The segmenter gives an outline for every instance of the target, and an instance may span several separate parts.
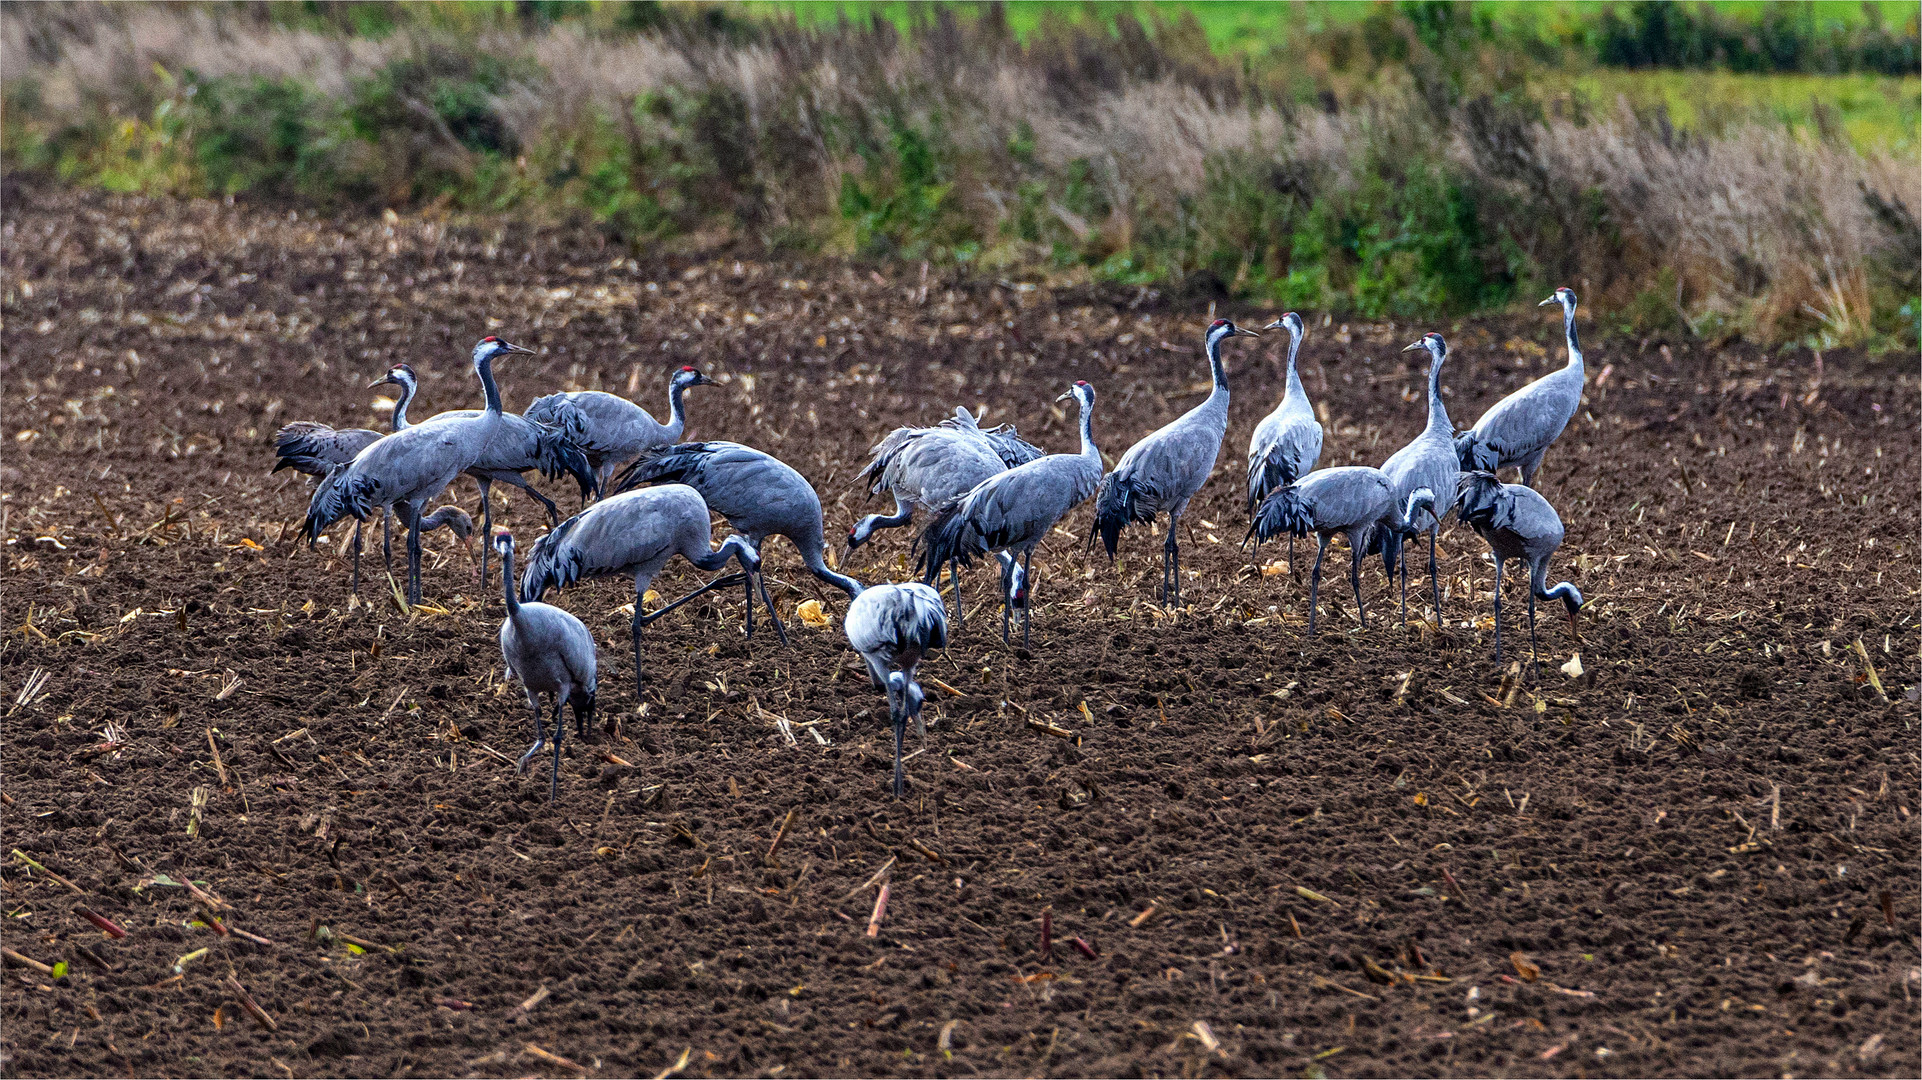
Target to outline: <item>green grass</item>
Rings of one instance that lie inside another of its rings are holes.
[[[1867,75],[1761,75],[1721,72],[1662,70],[1632,71],[1600,68],[1578,73],[1539,71],[1530,86],[1543,101],[1568,100],[1578,95],[1591,110],[1608,110],[1621,98],[1640,112],[1664,106],[1676,128],[1715,135],[1736,124],[1772,121],[1809,134],[1822,134],[1825,123],[1855,149],[1911,156],[1918,151],[1918,128],[1922,126],[1922,79]]]

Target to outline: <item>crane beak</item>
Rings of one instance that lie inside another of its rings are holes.
[[[1557,304],[1560,302],[1558,296],[1551,295],[1550,297],[1540,302],[1537,306],[1548,306],[1552,304]]]
[[[1073,397],[1073,390],[1068,390],[1057,396],[1055,402],[1067,401]]]
[[[1259,338],[1260,334],[1252,330],[1237,326],[1235,329],[1235,336],[1245,336]]]
[[[1417,349],[1423,347],[1423,340],[1417,340],[1416,342],[1404,347],[1403,352],[1412,351]]]
[[[1266,331],[1285,329],[1285,325],[1279,318],[1261,329],[1265,332]]]
[[[503,340],[501,344],[508,352],[533,355],[535,351]]]

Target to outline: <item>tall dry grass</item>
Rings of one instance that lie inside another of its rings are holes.
[[[937,9],[916,34],[872,24],[813,31],[778,25],[752,41],[729,41],[679,28],[616,35],[575,26],[482,29],[462,39],[416,29],[380,41],[273,25],[213,7],[7,5],[0,13],[0,71],[46,124],[77,123],[92,110],[139,119],[155,106],[157,71],[296,81],[324,99],[342,98],[395,63],[437,47],[522,63],[513,81],[487,98],[523,157],[490,170],[462,165],[469,205],[539,210],[559,199],[661,236],[698,220],[767,237],[807,235],[830,248],[945,254],[1002,272],[1025,263],[1098,274],[1124,254],[1133,272],[1173,279],[1202,271],[1282,302],[1362,305],[1370,287],[1393,303],[1481,303],[1582,277],[1597,306],[1631,307],[1703,332],[1860,341],[1915,292],[1917,171],[1907,164],[1755,124],[1711,138],[1683,136],[1624,108],[1588,121],[1532,113],[1490,93],[1454,92],[1432,74],[1438,61],[1409,33],[1410,62],[1376,77],[1366,97],[1333,110],[1278,94],[1176,34],[1058,35],[1020,44],[991,17],[966,25]],[[1395,191],[1432,173],[1476,214],[1458,244],[1480,246],[1467,268],[1433,269],[1454,240],[1444,235],[1375,256],[1304,253],[1302,232],[1408,228],[1423,208],[1396,201]],[[1503,274],[1504,289],[1439,291],[1376,277]],[[425,159],[418,151],[380,166],[385,198],[421,197],[407,177]],[[541,177],[592,173],[601,193],[543,199]],[[918,175],[906,132],[926,145],[935,163]],[[414,139],[445,149],[452,137],[444,124]],[[652,200],[665,204],[658,213],[611,209]]]

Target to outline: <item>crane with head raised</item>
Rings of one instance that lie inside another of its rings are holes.
[[[1220,353],[1222,342],[1235,336],[1260,337],[1222,318],[1211,323],[1204,340],[1212,381],[1211,393],[1200,405],[1134,444],[1102,482],[1089,538],[1090,548],[1098,535],[1112,561],[1116,554],[1120,532],[1127,524],[1152,522],[1159,513],[1167,512],[1170,526],[1163,547],[1163,577],[1158,599],[1167,606],[1180,607],[1178,532],[1181,514],[1212,472],[1226,433],[1230,396],[1227,374]]]
[[[1091,431],[1095,388],[1080,380],[1056,400],[1072,397],[1079,403],[1080,452],[1044,456],[986,478],[935,518],[917,540],[924,581],[931,582],[942,565],[970,565],[975,557],[994,551],[1003,557],[1004,642],[1008,641],[1010,612],[1015,605],[1022,607],[1024,648],[1029,642],[1032,552],[1068,513],[1092,496],[1100,485],[1103,463]]]
[[[572,706],[578,736],[584,737],[595,706],[597,687],[596,646],[592,635],[578,618],[559,607],[537,602],[522,602],[517,595],[514,577],[514,541],[511,532],[501,528],[492,541],[501,559],[507,615],[498,634],[505,667],[521,684],[534,716],[536,740],[517,762],[517,772],[525,773],[531,760],[549,742],[542,722],[541,695],[549,695],[555,704],[550,801],[557,799],[561,749],[564,733],[562,707]]]
[[[1580,406],[1585,382],[1584,361],[1576,329],[1577,296],[1564,286],[1539,305],[1559,304],[1562,308],[1568,359],[1565,366],[1507,395],[1484,413],[1471,429],[1454,437],[1461,469],[1494,472],[1511,467],[1519,468],[1523,484],[1531,487],[1549,446],[1560,436]]]
[[[1436,618],[1441,619],[1441,598],[1437,562],[1437,535],[1442,517],[1453,507],[1460,466],[1452,440],[1452,428],[1441,392],[1440,371],[1448,356],[1448,346],[1440,334],[1429,333],[1403,350],[1425,349],[1430,357],[1427,393],[1427,422],[1417,437],[1390,457],[1380,468],[1390,482],[1395,506],[1406,506],[1414,492],[1424,488],[1433,494],[1429,504],[1397,526],[1393,535],[1384,538],[1384,553],[1389,545],[1395,548],[1395,561],[1400,561],[1402,621],[1406,622],[1407,565],[1399,550],[1404,540],[1425,528],[1430,538],[1430,572]]]
[[[680,440],[687,424],[683,393],[692,386],[712,385],[713,381],[691,366],[683,366],[671,377],[669,391],[669,421],[664,424],[654,419],[646,410],[621,396],[601,391],[576,391],[553,394],[535,400],[523,413],[528,419],[563,430],[584,452],[596,478],[596,490],[606,493],[607,481],[613,470],[649,449],[672,445]]]
[[[520,583],[522,601],[537,601],[551,588],[565,588],[585,578],[618,575],[632,578],[636,592],[631,627],[637,697],[642,687],[641,628],[710,589],[757,578],[760,562],[757,552],[747,539],[736,534],[725,538],[718,550],[712,548],[709,509],[696,491],[684,485],[671,484],[609,496],[568,519],[534,543]],[[643,613],[645,593],[661,569],[678,554],[703,571],[719,570],[733,557],[746,573],[714,580],[653,613]]]
[[[1287,358],[1284,394],[1276,408],[1257,425],[1249,445],[1247,480],[1247,509],[1252,513],[1270,492],[1299,480],[1315,468],[1323,444],[1323,431],[1300,379],[1297,363],[1299,349],[1305,336],[1304,322],[1296,312],[1288,312],[1263,330],[1286,329],[1292,337]],[[1294,535],[1289,536],[1289,571],[1298,579],[1294,556]]]
[[[924,695],[915,678],[917,666],[929,652],[946,646],[947,632],[944,604],[938,593],[926,583],[884,584],[862,588],[853,596],[843,625],[852,647],[862,655],[874,686],[887,694],[894,747],[893,796],[898,799],[905,793],[902,752],[907,720],[914,719],[919,737],[926,737],[921,715]]]
[[[1564,604],[1574,638],[1581,641],[1576,616],[1585,601],[1576,586],[1566,581],[1547,586],[1547,563],[1564,539],[1564,527],[1554,507],[1535,490],[1527,486],[1501,483],[1492,472],[1472,471],[1460,476],[1457,516],[1488,542],[1495,562],[1495,658],[1498,665],[1501,659],[1501,589],[1503,564],[1510,559],[1522,561],[1528,568],[1528,611],[1534,669],[1539,670],[1539,648],[1535,627],[1535,600],[1559,600]]]

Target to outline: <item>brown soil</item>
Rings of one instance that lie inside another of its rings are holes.
[[[464,349],[493,328],[542,352],[502,365],[509,405],[564,386],[630,387],[653,407],[673,365],[697,362],[725,384],[692,394],[692,436],[733,438],[777,452],[821,486],[835,531],[864,511],[850,479],[886,429],[980,402],[1050,448],[1070,445],[1072,422],[1044,404],[1076,377],[1098,384],[1097,434],[1111,453],[1198,400],[1200,310],[1144,294],[959,285],[838,266],[622,261],[587,232],[312,219],[242,208],[10,190],[4,224],[6,845],[72,879],[87,897],[8,859],[6,946],[68,972],[57,980],[9,961],[0,1000],[7,1074],[548,1075],[709,1074],[1916,1074],[1918,1070],[1916,663],[1917,358],[1783,354],[1613,338],[1589,315],[1590,405],[1549,456],[1542,485],[1569,525],[1556,570],[1590,596],[1579,682],[1558,670],[1573,647],[1564,621],[1544,612],[1542,679],[1505,694],[1485,623],[1490,579],[1474,535],[1454,524],[1443,538],[1447,628],[1388,625],[1390,590],[1373,564],[1366,631],[1335,575],[1319,641],[1304,645],[1305,586],[1245,568],[1235,451],[1278,394],[1277,343],[1233,351],[1234,428],[1184,547],[1193,612],[1165,619],[1151,605],[1160,542],[1131,530],[1118,569],[1082,554],[1085,507],[1039,557],[1033,656],[1000,646],[988,571],[968,584],[979,609],[929,679],[931,731],[904,802],[888,798],[884,710],[835,628],[806,629],[793,608],[818,594],[788,547],[769,550],[794,646],[741,642],[738,598],[699,603],[650,632],[650,691],[637,716],[618,580],[558,595],[602,637],[602,706],[625,735],[567,751],[560,804],[503,763],[530,739],[519,693],[498,681],[498,598],[443,532],[430,539],[425,606],[406,618],[376,584],[351,608],[344,563],[290,542],[310,483],[269,473],[272,430],[296,417],[376,427],[365,383],[404,359],[426,378],[419,415],[474,403]],[[1316,327],[1304,351],[1309,390],[1331,413],[1324,464],[1379,461],[1421,424],[1421,369],[1396,350],[1425,326]],[[1560,358],[1559,320],[1533,315],[1455,325],[1448,383],[1458,422]],[[904,530],[856,558],[855,574],[903,576]],[[180,880],[225,899],[224,924],[273,942],[218,936]],[[519,495],[498,505],[527,543],[542,523]],[[279,1025],[263,1031],[236,1002],[231,973]],[[892,894],[877,936],[865,932],[883,866]],[[79,901],[128,929],[112,941],[72,911]],[[683,566],[659,586],[671,598],[699,580]],[[764,855],[789,811],[798,814],[774,861]]]

